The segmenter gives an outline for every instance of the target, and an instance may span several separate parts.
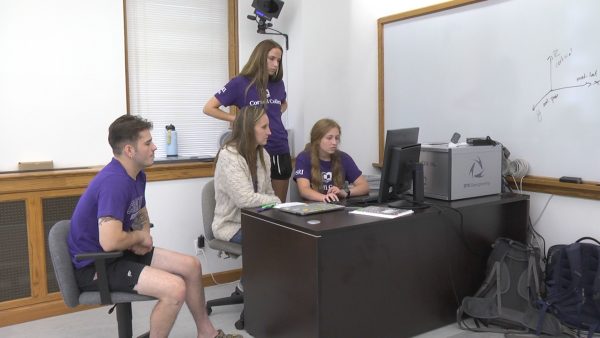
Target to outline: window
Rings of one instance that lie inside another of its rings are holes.
[[[178,138],[178,156],[214,156],[218,149],[218,138],[228,127],[228,123],[209,117],[202,112],[203,105],[230,79],[229,34],[229,20],[236,20],[236,13],[228,14],[228,10],[236,11],[235,1],[209,0],[125,0],[126,17],[128,95],[129,113],[140,115],[154,122],[153,139],[158,148],[156,157],[166,157],[166,126],[172,124],[176,127]]]

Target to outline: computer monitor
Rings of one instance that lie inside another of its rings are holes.
[[[413,208],[422,207],[423,197],[423,175],[422,166],[419,162],[421,145],[418,142],[418,136],[419,128],[405,128],[407,129],[388,130],[385,143],[383,165],[381,175],[378,200],[379,203],[383,203],[393,201],[389,206],[401,208]],[[413,187],[413,201],[407,200],[405,194]]]

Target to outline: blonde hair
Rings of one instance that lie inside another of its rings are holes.
[[[310,135],[310,142],[306,145],[305,150],[309,152],[311,161],[311,187],[323,193],[323,182],[320,165],[319,155],[320,143],[322,139],[331,129],[336,128],[338,129],[341,136],[341,127],[335,120],[325,118],[318,121],[312,127]],[[341,161],[341,155],[339,150],[335,150],[337,151],[331,155],[331,168],[333,179],[333,184],[339,188],[343,188],[345,182],[343,168]]]

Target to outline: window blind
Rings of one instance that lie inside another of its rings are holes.
[[[178,156],[214,156],[218,149],[219,136],[228,129],[228,123],[205,115],[202,111],[204,105],[228,80],[228,28],[227,1],[215,0],[126,0],[126,8],[129,110],[131,114],[144,116],[155,124],[152,136],[157,148],[156,157],[166,157],[166,125],[173,124],[176,128],[178,139]]]

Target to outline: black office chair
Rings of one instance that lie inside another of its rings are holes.
[[[81,254],[76,256],[77,259],[93,259],[97,270],[100,291],[81,291],[77,284],[67,242],[70,226],[70,220],[62,220],[55,224],[50,230],[48,240],[50,254],[59,288],[66,306],[75,307],[80,304],[93,305],[105,305],[116,304],[109,311],[109,315],[115,307],[117,311],[118,333],[119,338],[132,338],[132,319],[131,302],[140,301],[155,300],[155,298],[138,294],[122,292],[112,292],[109,290],[105,263],[106,259],[115,258],[121,256],[123,252],[108,252]],[[138,337],[150,337],[148,332]]]
[[[202,192],[202,210],[204,230],[204,235],[209,247],[219,252],[219,257],[230,258],[236,258],[242,255],[242,246],[239,244],[221,240],[215,238],[212,230],[212,226],[214,215],[215,205],[216,207],[215,195],[214,180],[211,180],[204,185]],[[237,286],[235,290],[229,297],[226,297],[207,301],[206,307],[208,314],[211,314],[213,306],[239,304],[243,304],[243,292]],[[240,318],[235,324],[235,327],[240,330],[244,328],[244,312],[242,311]]]

